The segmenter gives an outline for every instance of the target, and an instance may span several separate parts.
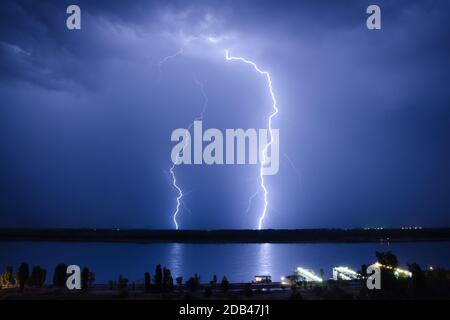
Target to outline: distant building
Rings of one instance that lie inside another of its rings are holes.
[[[307,269],[303,269],[305,268],[298,267],[296,271],[297,276],[299,277],[300,281],[313,282],[322,282],[323,280],[323,279],[315,274],[314,271]]]
[[[256,275],[253,282],[256,283],[270,283],[272,282],[271,277],[270,275]]]

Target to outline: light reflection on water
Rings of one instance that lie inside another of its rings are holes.
[[[172,243],[174,244],[170,244],[170,253],[168,261],[168,265],[170,266],[171,272],[174,277],[175,274],[174,280],[178,275],[182,275],[184,274],[183,269],[183,244],[179,243]]]
[[[141,280],[146,271],[154,274],[156,263],[170,268],[174,279],[180,275],[185,279],[197,272],[203,282],[208,282],[215,273],[219,280],[225,275],[232,282],[250,282],[256,274],[270,274],[275,282],[283,275],[291,274],[297,266],[314,270],[317,274],[322,267],[325,271],[325,277],[331,277],[331,267],[342,265],[358,270],[362,264],[372,264],[375,259],[375,251],[384,251],[391,250],[398,256],[400,265],[406,267],[408,263],[416,262],[425,267],[432,265],[450,268],[450,243],[394,243],[389,245],[376,243],[346,244],[325,243],[321,244],[187,244],[177,243],[155,244],[107,243],[66,243],[0,242],[0,270],[11,264],[16,270],[21,262],[28,262],[30,266],[39,265],[48,270],[47,281],[51,281],[54,268],[57,263],[76,264],[89,267],[96,275],[97,282],[104,283],[110,280],[116,280],[121,273],[132,281]]]
[[[260,275],[271,275],[272,273],[272,263],[271,248],[271,244],[269,243],[266,243],[259,245],[258,252],[258,257],[257,257],[259,262],[258,265],[258,270],[257,274]]]

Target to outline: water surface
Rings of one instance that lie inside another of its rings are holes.
[[[86,266],[94,272],[98,283],[105,283],[110,280],[116,280],[121,273],[132,281],[142,281],[144,272],[148,271],[154,273],[155,265],[159,263],[171,269],[174,277],[181,276],[185,279],[195,273],[199,273],[203,281],[209,281],[215,273],[220,279],[224,274],[232,282],[249,282],[256,274],[271,274],[274,281],[278,281],[282,275],[290,274],[298,265],[319,272],[320,268],[324,269],[326,277],[331,277],[332,266],[344,265],[358,270],[361,265],[373,263],[375,259],[375,251],[383,251],[392,250],[398,257],[400,264],[406,267],[408,263],[416,262],[424,267],[439,266],[450,268],[450,242],[426,242],[383,244],[376,243],[340,244],[327,243],[313,244],[185,244],[175,243],[153,244],[111,243],[59,243],[37,242],[0,242],[0,267],[2,271],[8,264],[17,269],[21,262],[28,262],[30,266],[39,265],[48,270],[47,282],[51,281],[54,268],[58,263],[76,264],[82,267]]]

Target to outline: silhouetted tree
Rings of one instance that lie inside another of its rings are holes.
[[[221,288],[223,292],[227,292],[229,288],[229,282],[226,277],[227,276],[223,276],[221,283]]]
[[[118,280],[118,287],[119,291],[121,289],[126,289],[128,285],[129,280],[126,278],[121,275],[123,274],[120,274]]]
[[[417,263],[413,263],[408,266],[409,270],[412,274],[411,285],[412,283],[412,290],[413,298],[416,299],[421,298],[424,296],[426,289],[426,280],[424,271],[421,268]]]
[[[200,278],[196,273],[195,275],[189,278],[189,280],[187,280],[185,284],[188,289],[193,292],[197,290],[199,288],[200,284]]]
[[[2,287],[9,287],[13,285],[14,283],[13,267],[11,266],[7,266],[5,269],[4,273],[1,275],[0,280]]]
[[[127,288],[129,280],[120,274],[118,280],[118,284],[117,286],[119,294],[119,297],[123,298],[127,298],[129,296],[129,292]]]
[[[173,278],[172,278],[170,269],[164,267],[163,270],[163,289],[167,291],[171,291],[173,288]]]
[[[39,266],[34,266],[32,270],[31,274],[28,280],[28,285],[31,287],[41,287],[44,285],[46,278],[46,270],[42,268]]]
[[[19,270],[17,274],[17,283],[20,289],[23,290],[27,281],[29,277],[29,267],[27,263],[21,263]]]
[[[367,268],[368,268],[366,264],[362,264],[364,265],[361,265],[361,268],[360,272],[361,276],[366,277],[367,275]]]
[[[385,252],[377,252],[375,253],[377,260],[383,267],[380,268],[380,272],[381,280],[382,290],[369,290],[368,292],[369,296],[373,299],[398,299],[405,298],[403,288],[406,281],[399,281],[396,277],[394,273],[395,268],[398,266],[398,262],[397,257],[390,251]]]
[[[426,272],[427,298],[440,299],[450,299],[450,271],[439,267],[434,267]]]
[[[324,269],[322,268],[320,268],[319,274],[320,272],[320,276],[323,280],[324,276]]]
[[[89,272],[88,279],[88,283],[90,288],[92,287],[94,282],[96,281],[96,277],[94,272]]]
[[[64,287],[66,283],[67,277],[67,265],[61,263],[56,266],[55,269],[53,277],[53,285],[56,287]]]
[[[144,277],[144,285],[145,291],[149,291],[151,287],[151,277],[149,272],[145,272]]]
[[[180,276],[176,278],[176,282],[178,286],[181,286],[183,282],[183,277]]]
[[[163,278],[161,265],[159,264],[156,266],[154,279],[155,287],[156,289],[160,291],[162,288],[162,282]]]
[[[89,281],[89,269],[86,267],[84,267],[81,272],[81,286],[82,290],[86,291],[88,287]]]
[[[391,252],[393,251],[388,251],[386,252],[376,252],[377,261],[381,264],[385,266],[390,266],[388,267],[394,268],[398,267],[398,262],[397,257]]]
[[[213,277],[211,281],[210,282],[211,285],[214,286],[217,284],[217,276],[215,275],[213,275]]]

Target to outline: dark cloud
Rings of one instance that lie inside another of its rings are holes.
[[[275,122],[281,133],[282,163],[279,175],[268,178],[271,206],[267,221],[267,227],[312,227],[420,224],[437,226],[450,223],[449,180],[450,95],[449,90],[450,23],[447,16],[450,5],[445,1],[377,1],[382,9],[382,31],[368,31],[365,27],[365,10],[371,1],[228,1],[77,1],[82,9],[82,31],[70,31],[65,28],[66,8],[73,1],[4,1],[0,13],[0,181],[0,214],[8,217],[8,226],[85,226],[170,227],[175,194],[165,173],[170,165],[170,132],[177,127],[186,127],[201,109],[203,97],[194,79],[201,80],[208,95],[207,128],[264,127],[269,108],[264,80],[245,66],[223,62],[223,48],[253,59],[272,73],[281,111]],[[179,169],[179,178],[187,193],[181,222],[187,228],[253,227],[261,207],[261,199],[255,198],[251,213],[244,215],[248,197],[255,191],[257,172],[255,167],[184,167]],[[183,47],[183,54],[159,66],[163,58],[178,52]]]

